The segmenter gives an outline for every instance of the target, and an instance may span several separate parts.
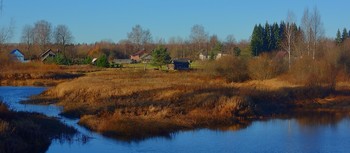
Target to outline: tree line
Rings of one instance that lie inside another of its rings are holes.
[[[34,25],[25,25],[23,28],[21,40],[22,44],[26,45],[25,49],[31,57],[38,55],[38,51],[42,52],[54,46],[59,50],[65,53],[68,45],[72,45],[73,41],[73,36],[71,32],[68,27],[68,26],[62,24],[58,25],[53,28],[52,24],[49,22],[45,20],[41,20],[36,22],[35,21]]]

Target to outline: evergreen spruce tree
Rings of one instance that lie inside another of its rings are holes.
[[[263,47],[263,29],[261,25],[259,24],[260,25],[255,25],[253,31],[251,38],[251,52],[253,56],[258,56],[260,54]]]
[[[166,48],[162,46],[158,46],[157,48],[152,51],[151,56],[152,56],[151,63],[153,66],[157,66],[161,69],[163,65],[169,64],[171,59],[170,55]]]
[[[264,51],[271,51],[270,45],[271,39],[271,33],[270,24],[269,26],[268,22],[266,22],[264,30]]]
[[[280,38],[280,30],[278,24],[275,22],[272,27],[273,39],[274,40],[270,43],[273,43],[273,46],[271,48],[272,50],[276,50],[280,48],[281,39]]]
[[[286,25],[284,21],[283,20],[280,24],[279,29],[280,30],[279,33],[279,41],[278,39],[280,45],[285,38],[285,29]]]
[[[335,40],[338,45],[342,43],[342,38],[340,30],[338,29],[336,36],[336,39]]]
[[[347,39],[349,35],[346,28],[343,29],[342,37],[342,41],[345,41]]]

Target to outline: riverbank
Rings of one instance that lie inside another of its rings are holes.
[[[62,123],[57,119],[40,114],[36,113],[21,112],[17,112],[9,110],[6,105],[2,102],[0,102],[0,153],[43,153],[47,150],[51,143],[52,139],[68,140],[78,132],[73,128],[69,127]]]
[[[79,78],[59,84],[28,102],[42,104],[54,103],[64,107],[62,114],[66,116],[80,119],[79,124],[107,136],[128,141],[142,139],[155,136],[167,136],[172,132],[180,130],[200,128],[215,128],[239,123],[248,124],[251,120],[285,115],[296,110],[307,110],[346,109],[350,108],[349,95],[350,87],[347,83],[343,83],[334,91],[321,87],[307,87],[293,84],[277,79],[262,81],[250,81],[242,83],[228,83],[223,79],[209,77],[200,72],[195,71],[183,72],[146,71],[125,69],[117,70],[110,69],[106,71],[93,72]]]
[[[4,67],[0,69],[1,73],[0,74],[0,86],[54,86],[65,81],[80,77],[87,73],[97,71],[101,69],[88,65],[66,66],[51,65],[49,64],[44,64],[40,62],[32,62],[24,64],[20,63],[14,63],[10,66]]]

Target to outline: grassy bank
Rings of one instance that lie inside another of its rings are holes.
[[[61,66],[48,64],[44,64],[40,62],[33,62],[25,63],[11,62],[9,63],[5,63],[0,69],[0,85],[3,86],[54,86],[62,82],[82,76],[88,72],[96,71],[99,69],[88,65],[76,66]]]
[[[278,79],[274,79],[262,81],[250,81],[242,83],[227,83],[226,79],[209,77],[200,71],[180,72],[143,71],[131,69],[113,70],[94,72],[74,80],[62,83],[50,89],[34,99],[31,103],[56,103],[64,107],[63,115],[80,118],[79,124],[108,136],[126,140],[139,139],[160,135],[167,135],[172,132],[183,129],[206,128],[217,127],[239,123],[244,123],[248,120],[284,115],[296,109],[315,109],[330,108],[330,103],[334,107],[342,105],[348,106],[348,100],[343,102],[348,96],[348,85],[344,84],[341,90],[334,91],[318,86],[306,87],[289,83]],[[343,100],[338,100],[341,96]]]
[[[77,132],[73,127],[68,127],[56,119],[45,116],[40,114],[23,112],[18,112],[10,111],[4,103],[0,102],[0,153],[43,153],[47,150],[53,139],[69,140]]]

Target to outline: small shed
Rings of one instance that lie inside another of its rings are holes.
[[[56,52],[55,54],[51,49],[48,49],[48,50],[44,52],[41,54],[40,53],[40,57],[41,61],[45,61],[47,58],[51,57],[55,57],[56,56]]]
[[[184,58],[180,58],[178,59],[174,59],[172,62],[174,66],[174,70],[188,70],[190,69],[190,65],[191,61],[188,59]]]
[[[16,49],[12,51],[11,50],[10,54],[13,58],[14,59],[21,62],[25,62],[24,55],[19,49]]]

